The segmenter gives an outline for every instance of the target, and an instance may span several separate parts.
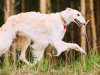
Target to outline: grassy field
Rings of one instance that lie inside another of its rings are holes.
[[[77,59],[76,59],[72,62],[65,62],[61,60],[60,59],[58,64],[54,64],[54,62],[51,66],[45,58],[42,62],[40,62],[33,67],[32,66],[20,63],[17,61],[16,64],[16,69],[11,63],[8,67],[4,65],[6,64],[0,61],[0,75],[100,75],[100,55],[98,54],[94,55],[94,52],[93,54],[92,52],[90,57],[87,57],[87,54],[85,57],[81,62]]]

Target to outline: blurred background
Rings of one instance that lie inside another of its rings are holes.
[[[99,65],[99,69],[97,64],[99,63],[100,66],[100,58],[99,60],[100,57],[98,57],[95,59],[95,57],[93,58],[91,54],[91,51],[100,53],[100,20],[99,22],[100,18],[100,0],[0,0],[0,27],[6,22],[8,17],[14,15],[24,12],[29,12],[31,11],[44,13],[48,14],[53,13],[60,12],[64,10],[68,7],[68,8],[72,8],[77,10],[81,12],[83,16],[86,20],[86,21],[90,20],[88,24],[85,26],[80,27],[76,24],[75,23],[71,23],[67,28],[67,31],[65,35],[63,40],[66,42],[75,43],[76,43],[80,46],[87,52],[87,56],[90,57],[91,55],[91,59],[89,58],[88,62],[86,57],[86,61],[87,61],[85,64],[87,68],[86,70],[92,67],[95,67],[93,70],[95,69],[96,70],[95,68],[97,68],[99,70],[99,74],[97,75],[100,75],[100,67]],[[67,54],[69,54],[69,57],[74,57],[71,59],[77,58],[72,56],[77,56],[78,58],[78,53],[76,52],[71,51]],[[95,60],[96,62],[98,58],[98,62],[96,63],[96,67],[94,66],[93,61]],[[6,62],[8,62],[8,56],[6,56],[5,59]],[[66,54],[62,54],[61,56],[66,58],[68,57],[64,56]],[[2,61],[0,61],[0,66],[2,66]],[[80,69],[79,67],[79,73],[82,68]],[[78,65],[76,68],[80,66],[81,65]],[[12,59],[15,61],[15,60],[13,57]],[[55,57],[53,61],[56,59]],[[67,60],[65,59],[64,59],[65,61]],[[93,74],[96,75],[98,74]],[[81,63],[77,63],[79,64]],[[4,73],[3,75],[5,75]],[[80,73],[79,75],[81,75]],[[48,48],[47,49],[48,51]],[[7,66],[7,63],[6,64]]]

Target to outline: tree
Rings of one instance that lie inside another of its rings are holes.
[[[97,32],[97,45],[100,46],[100,21],[99,23],[100,18],[99,5],[100,4],[99,0],[96,0],[96,19],[97,17],[96,22],[97,28],[96,26],[97,30],[96,28]],[[98,47],[98,51],[100,52],[100,47]]]
[[[22,12],[25,12],[25,0],[21,0],[21,4]]]
[[[40,12],[42,13],[46,13],[46,0],[40,0]]]
[[[70,26],[70,36],[71,42],[74,42],[74,27],[73,22]],[[72,62],[72,59],[74,56],[73,57],[74,53],[72,49],[69,54],[70,54],[70,59]],[[75,1],[71,0],[70,6],[72,7],[70,8],[74,8],[74,2]]]
[[[85,51],[86,49],[86,36],[85,38],[86,33],[86,29],[84,25],[82,25],[81,30],[81,46]],[[82,12],[84,19],[85,17],[85,0],[81,0],[81,14]]]
[[[83,25],[82,24],[81,31],[81,46],[86,52],[86,36],[85,38],[86,34],[86,27]],[[81,14],[82,12],[84,19],[85,17],[85,0],[81,0]],[[81,61],[83,60],[84,60],[84,56],[81,56]],[[81,65],[86,66],[84,64],[85,62],[82,63],[82,61],[81,64]],[[82,71],[82,66],[81,69]]]
[[[15,45],[13,44],[10,49],[11,50],[11,54],[12,62],[15,70],[16,66],[16,52]],[[16,13],[15,6],[16,0],[9,0],[11,1],[10,6],[11,4],[10,11],[10,15],[14,15]]]
[[[86,34],[87,41],[86,43],[87,49],[87,55],[90,56],[90,52],[92,45],[92,33],[91,26],[91,22],[89,22],[86,27],[87,36]],[[90,9],[89,0],[87,0],[86,5],[86,20],[92,19],[91,18],[90,13]]]
[[[47,0],[46,2],[47,8],[46,9],[47,13],[51,13],[51,0]]]
[[[97,42],[96,33],[95,21],[94,14],[94,7],[93,0],[91,0],[89,1],[90,5],[90,7],[91,15],[90,13],[91,17],[91,25],[92,31],[93,43],[93,48],[96,48],[97,47],[97,43],[95,42]]]
[[[10,16],[10,0],[5,0],[4,3],[4,14],[5,12],[4,21],[6,22],[8,17]]]
[[[57,0],[57,12],[61,11],[60,10],[60,0]]]

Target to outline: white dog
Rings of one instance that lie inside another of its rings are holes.
[[[71,49],[76,49],[74,50],[80,51],[80,52],[85,54],[85,51],[80,47],[76,44],[72,43],[67,43],[62,41],[63,38],[65,34],[66,30],[66,26],[69,25],[70,22],[74,22],[78,24],[80,27],[83,23],[85,26],[86,22],[79,11],[69,8],[67,8],[67,9],[59,13],[45,14],[43,14],[35,12],[31,12],[23,13],[13,16],[9,17],[7,21],[0,29],[0,55],[1,55],[7,51],[10,47],[11,45],[16,44],[20,46],[21,47],[20,51],[21,50],[20,60],[28,64],[30,63],[26,60],[25,55],[26,51],[28,46],[31,46],[33,48],[32,53],[33,51],[33,56],[37,58],[34,61],[33,65],[38,61],[36,60],[40,61],[42,57],[46,47],[50,44],[56,48],[57,52],[58,53],[54,56],[59,56],[62,52],[67,51]],[[31,42],[33,42],[32,46],[31,43]]]

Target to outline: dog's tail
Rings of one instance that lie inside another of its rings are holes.
[[[12,44],[13,40],[16,36],[16,34],[12,29],[11,27],[7,25],[3,25],[0,29],[0,56],[9,50],[9,49]]]
[[[12,44],[13,40],[11,40],[6,39],[1,45],[1,40],[0,43],[0,56],[8,51],[10,47]],[[5,41],[7,40],[7,42]]]

